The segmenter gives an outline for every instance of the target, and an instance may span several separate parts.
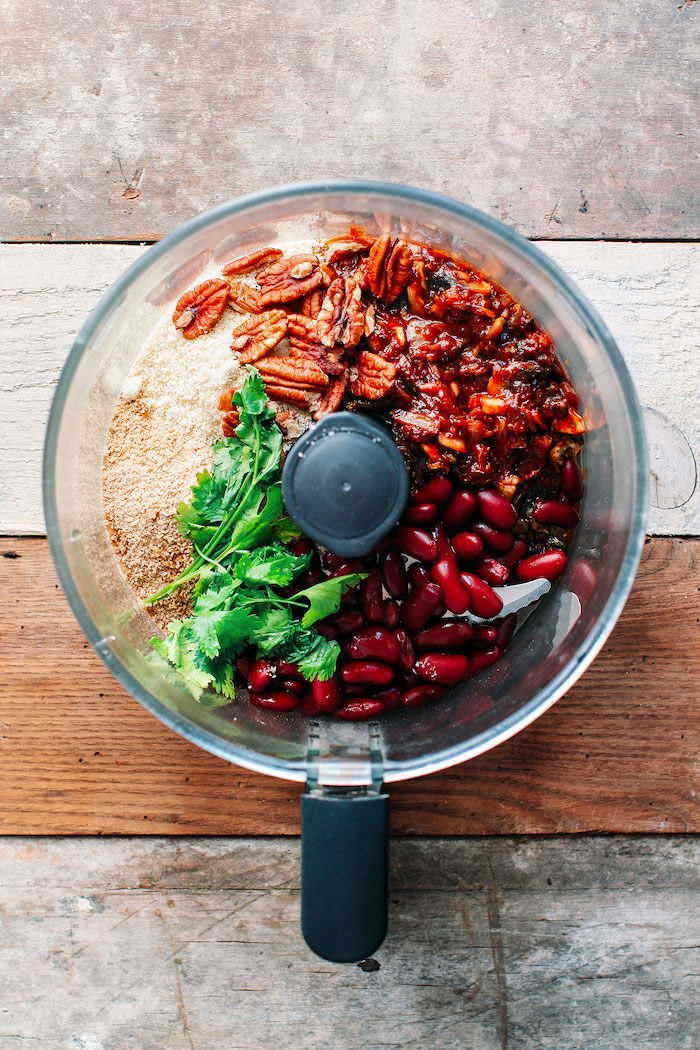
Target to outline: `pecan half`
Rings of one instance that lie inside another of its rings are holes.
[[[263,308],[260,301],[260,295],[258,291],[241,281],[230,281],[229,299],[230,303],[238,312],[259,313]]]
[[[345,365],[341,363],[335,355],[331,355],[320,344],[314,343],[300,337],[291,336],[289,357],[299,357],[314,361],[328,376],[340,376],[345,370]]]
[[[224,436],[228,437],[232,436],[240,421],[239,412],[238,408],[233,405],[232,398],[237,389],[233,387],[223,392],[221,396],[218,407],[220,411],[224,413],[222,420],[222,431]]]
[[[388,234],[384,234],[375,242],[370,251],[368,259],[368,279],[370,291],[376,296],[382,298],[387,302],[391,302],[399,296],[409,282],[413,267],[413,256],[410,248],[404,241],[392,239]]]
[[[348,374],[346,369],[343,375],[332,381],[324,394],[314,413],[314,419],[318,420],[338,409],[343,399],[348,383]]]
[[[222,433],[224,437],[230,437],[234,435],[236,427],[240,424],[240,419],[239,414],[237,409],[232,409],[224,414],[221,421]]]
[[[274,358],[265,358],[256,362],[256,366],[265,378],[271,377],[274,381],[283,383],[287,381],[295,382],[306,387],[326,387],[329,381],[327,376],[318,365],[311,361],[298,358]]]
[[[425,264],[424,260],[419,260],[414,263],[412,275],[407,286],[407,297],[410,309],[414,313],[426,318],[429,317],[429,310],[427,305],[427,301],[429,293],[425,269]]]
[[[301,312],[305,317],[312,318],[316,318],[321,307],[323,295],[319,287],[305,295],[302,300],[301,307]]]
[[[357,374],[351,385],[352,394],[372,400],[383,398],[393,387],[396,380],[396,366],[391,362],[369,351],[362,351],[359,355],[357,361]]]
[[[184,338],[193,339],[211,330],[223,314],[227,304],[229,292],[228,282],[218,279],[212,279],[196,286],[181,297],[176,304],[172,317],[175,327],[181,329]]]
[[[351,226],[348,232],[341,233],[328,239],[326,243],[329,246],[333,244],[345,245],[349,243],[358,244],[367,250],[371,248],[374,243],[376,238],[368,234],[363,227]]]
[[[351,240],[343,244],[333,251],[328,260],[330,265],[347,260],[358,254],[366,254],[370,249],[371,245],[363,243],[359,241]]]
[[[337,342],[349,349],[356,347],[364,331],[364,311],[360,287],[351,279],[337,278],[330,285],[316,320],[318,339],[324,345],[330,347]]]
[[[261,289],[260,301],[263,308],[273,304],[289,302],[306,295],[322,285],[325,278],[320,269],[317,256],[310,254],[298,254],[273,264],[257,274],[256,278]]]
[[[252,363],[263,357],[279,344],[287,333],[287,314],[282,310],[268,310],[259,315],[254,315],[244,320],[234,332],[231,350],[240,351],[240,363]]]
[[[278,384],[266,383],[265,386],[267,397],[272,400],[295,404],[305,408],[309,407],[309,401],[303,390]]]
[[[317,319],[300,314],[292,313],[288,315],[288,329],[291,336],[303,338],[311,341],[318,342],[318,328]]]
[[[236,275],[249,272],[262,265],[274,262],[282,258],[284,253],[281,250],[267,247],[251,253],[227,264],[222,269],[222,273],[226,276]]]
[[[279,426],[283,433],[287,433],[286,423],[295,416],[293,410],[288,410],[277,408],[275,411],[275,419],[278,426]]]

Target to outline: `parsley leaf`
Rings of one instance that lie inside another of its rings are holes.
[[[248,551],[239,556],[232,569],[232,575],[239,580],[250,583],[267,583],[282,587],[289,585],[296,576],[307,568],[311,560],[311,554],[296,556],[277,543],[269,546],[260,547],[253,551]]]
[[[302,626],[307,627],[339,610],[342,594],[365,578],[366,574],[353,574],[322,581],[307,589],[297,592],[294,597],[295,602],[304,598],[309,604],[309,608],[301,620]]]

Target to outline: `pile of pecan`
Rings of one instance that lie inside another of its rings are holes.
[[[384,235],[377,240],[357,231],[347,237],[338,238],[328,264],[323,264],[316,254],[301,254],[285,257],[279,249],[266,248],[224,265],[221,277],[200,284],[179,299],[172,320],[188,340],[210,331],[222,316],[227,306],[249,315],[235,330],[231,346],[244,364],[254,364],[262,376],[270,399],[308,409],[314,399],[313,418],[318,419],[339,408],[349,386],[355,396],[375,401],[386,396],[395,384],[396,366],[366,349],[358,352],[360,341],[373,332],[375,304],[363,302],[363,291],[389,303],[397,299],[410,280],[413,256],[407,244]],[[236,423],[228,394],[223,396],[224,430],[231,431]],[[336,264],[354,261],[356,273],[338,273]],[[287,338],[289,351],[284,357],[272,352]],[[241,278],[255,271],[256,288]]]

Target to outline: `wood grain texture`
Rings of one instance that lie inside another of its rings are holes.
[[[696,407],[700,376],[700,245],[543,242],[540,246],[575,279],[596,306],[617,339],[632,372],[642,403],[653,409],[647,420],[652,436],[663,439],[654,469],[659,478],[652,486],[651,534],[700,535],[700,490],[693,491],[696,473],[695,457],[700,459],[700,424]],[[43,533],[40,472],[44,427],[55,384],[70,346],[87,315],[117,276],[145,250],[136,246],[98,245],[0,245],[0,533]]]
[[[391,787],[393,827],[396,834],[485,834],[578,832],[596,830],[637,832],[700,831],[700,810],[695,789],[700,773],[699,655],[697,641],[700,618],[700,540],[649,540],[637,581],[614,635],[580,682],[551,711],[511,741],[465,765]],[[298,830],[298,786],[244,771],[201,751],[163,727],[121,689],[87,645],[57,586],[45,540],[2,540],[1,553],[16,552],[17,558],[0,557],[0,585],[7,598],[0,609],[0,798],[0,834],[46,833],[295,834]]]
[[[395,1050],[414,1046],[439,1050],[608,1050],[692,1050],[700,1044],[700,921],[695,903],[700,886],[698,838],[661,836],[654,840],[589,837],[560,841],[511,839],[396,841],[391,846],[389,934],[370,968],[332,965],[311,955],[299,933],[299,848],[297,840],[145,839],[0,839],[0,991],[0,1043],[5,1047],[86,1050],[335,1050]]]
[[[542,0],[519,6],[507,0],[486,0],[478,5],[436,0],[364,0],[330,9],[312,0],[190,4],[182,0],[62,3],[58,19],[52,5],[5,0],[3,11],[5,53],[1,121],[5,132],[4,183],[0,220],[4,240],[152,240],[209,206],[251,190],[299,179],[360,176],[424,186],[468,201],[533,237],[696,238],[700,230],[696,139],[698,14],[696,3],[588,0],[567,6]]]

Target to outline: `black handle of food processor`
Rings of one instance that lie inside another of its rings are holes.
[[[388,795],[321,795],[303,794],[301,801],[301,925],[306,944],[318,955],[333,962],[356,962],[366,958],[378,949],[385,937],[387,926]]]

